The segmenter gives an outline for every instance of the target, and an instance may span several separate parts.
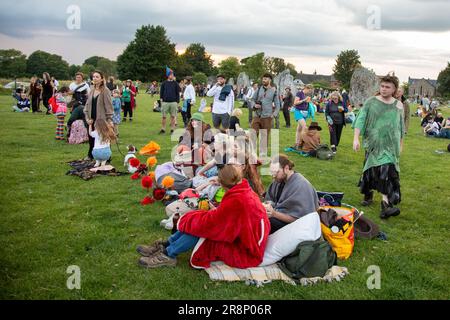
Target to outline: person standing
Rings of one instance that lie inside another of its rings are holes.
[[[41,89],[42,91],[41,85],[39,81],[36,76],[31,77],[30,86],[30,95],[32,110],[33,113],[38,112],[42,112],[39,107],[41,94]]]
[[[329,102],[327,104],[325,110],[325,114],[328,124],[330,135],[330,145],[332,150],[335,155],[340,142],[340,140],[343,128],[345,125],[345,114],[348,110],[347,106],[344,104],[343,99],[337,90],[331,93]]]
[[[217,75],[217,83],[207,92],[207,96],[214,97],[212,112],[213,125],[216,129],[220,129],[221,125],[224,130],[229,129],[231,114],[234,108],[234,102],[235,98],[233,88],[231,85],[226,85],[226,79],[224,75]]]
[[[115,81],[114,77],[111,76],[111,78],[110,76],[106,85],[108,89],[109,89],[111,93],[112,92],[116,89],[117,89],[117,85],[115,85]]]
[[[382,195],[380,218],[386,219],[392,216],[396,216],[400,214],[400,209],[393,206],[401,202],[400,181],[399,175],[400,169],[399,164],[399,160],[403,142],[404,128],[403,104],[394,97],[399,85],[399,80],[396,76],[387,75],[381,79],[379,95],[370,98],[365,102],[363,107],[360,111],[353,125],[354,131],[353,149],[357,152],[360,148],[359,136],[362,135],[363,139],[363,145],[366,150],[363,173],[359,183],[360,192],[364,195],[363,205],[370,205],[373,201],[373,190],[378,190]]]
[[[258,88],[258,83],[253,83],[253,85],[249,88],[247,93],[245,97],[246,104],[249,111],[248,114],[249,125],[251,125],[253,116],[252,107],[253,106],[252,101],[253,96]]]
[[[114,113],[112,103],[111,93],[107,87],[106,88],[105,79],[103,73],[99,71],[94,71],[92,75],[92,80],[93,86],[88,96],[86,104],[84,108],[84,112],[86,121],[90,126],[92,131],[96,130],[95,129],[95,120],[100,119],[105,120],[113,127],[112,117]],[[94,147],[95,143],[95,139],[89,135],[89,149],[87,159],[93,160],[92,151]]]
[[[52,81],[50,77],[49,73],[45,72],[44,74],[43,72],[43,81],[41,95],[41,99],[43,103],[43,104],[47,110],[46,115],[50,114],[51,107],[50,107],[49,103],[49,99],[54,95],[55,89]]]
[[[69,87],[70,91],[69,94],[71,94],[73,98],[71,99],[74,100],[79,104],[84,106],[86,104],[88,93],[89,95],[90,89],[90,88],[88,84],[84,81],[84,77],[83,73],[79,72],[77,72],[75,76],[75,81],[71,83]]]
[[[411,114],[409,103],[407,99],[405,98],[404,94],[404,90],[401,86],[400,88],[398,88],[395,98],[403,103],[404,115],[404,132],[406,135],[409,129],[409,126]]]
[[[301,139],[301,136],[306,129],[306,120],[309,114],[309,103],[311,99],[310,95],[313,89],[313,85],[306,85],[303,89],[298,91],[295,98],[294,102],[295,114],[295,119],[297,123],[296,140],[295,148],[299,148],[300,143]]]
[[[126,118],[128,114],[129,117],[129,122],[133,121],[133,111],[134,107],[133,102],[135,94],[134,88],[131,80],[127,80],[125,85],[122,91],[122,97],[124,104],[124,116],[123,121],[126,122]]]
[[[294,98],[290,88],[288,86],[285,90],[285,93],[283,97],[282,96],[283,106],[283,115],[285,120],[286,126],[286,128],[290,128],[291,124],[290,119],[290,109],[293,105],[294,101]]]
[[[173,71],[167,67],[166,72],[167,80],[161,84],[160,92],[162,120],[162,127],[159,134],[164,134],[166,125],[167,114],[171,115],[170,116],[170,120],[171,134],[174,132],[178,108],[178,104],[180,101],[180,95],[181,89],[179,85],[175,80],[175,77]]]
[[[252,99],[254,103],[253,107],[254,115],[251,126],[256,132],[258,136],[260,130],[267,130],[267,136],[269,136],[272,127],[273,119],[279,114],[280,108],[280,99],[278,95],[277,90],[272,84],[272,75],[268,74],[264,74],[262,78],[262,85],[256,91]]]
[[[192,84],[192,77],[186,77],[185,82],[185,86],[183,96],[182,117],[183,117],[184,127],[186,128],[190,121],[191,117],[191,109],[192,105],[194,105],[196,101],[196,95],[194,87]]]

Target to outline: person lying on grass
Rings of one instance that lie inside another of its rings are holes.
[[[149,246],[138,246],[137,251],[143,256],[139,260],[139,265],[148,268],[155,268],[167,266],[176,266],[178,255],[194,248],[190,262],[191,266],[199,269],[208,268],[211,262],[222,261],[230,267],[243,268],[256,267],[262,262],[265,248],[270,228],[270,224],[265,210],[257,195],[251,189],[247,180],[242,178],[242,166],[237,164],[227,164],[219,168],[219,181],[226,192],[219,207],[208,211],[198,210],[186,213],[178,220],[178,231],[166,241],[159,240]]]

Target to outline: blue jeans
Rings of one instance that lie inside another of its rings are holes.
[[[450,139],[450,129],[444,129],[446,128],[442,129],[439,135],[440,138],[445,138]]]
[[[106,147],[104,148],[98,149],[94,149],[93,148],[92,153],[94,160],[101,161],[107,161],[111,156],[111,151],[110,147]]]
[[[176,258],[176,256],[182,253],[189,251],[189,250],[194,248],[197,243],[199,239],[200,238],[190,235],[178,231],[175,233],[168,239],[169,245],[166,249],[168,256],[172,258]]]

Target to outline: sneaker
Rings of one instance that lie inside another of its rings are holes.
[[[394,208],[392,204],[389,204],[384,201],[382,201],[381,204],[381,209],[380,218],[383,219],[387,219],[392,216],[398,216],[400,213],[400,209],[395,207]]]
[[[146,268],[150,268],[169,267],[175,267],[177,263],[177,259],[176,258],[172,258],[166,255],[162,252],[160,252],[150,257],[141,257],[139,260],[139,265]]]
[[[365,195],[363,201],[361,203],[362,206],[369,206],[373,203],[373,199],[374,193],[372,190],[368,195]]]
[[[165,134],[165,130],[161,129],[159,133],[160,134]]]
[[[160,239],[156,241],[151,245],[149,246],[138,246],[137,248],[137,252],[143,256],[145,257],[149,257],[159,252],[164,250],[165,248],[163,244],[166,243],[161,239]]]

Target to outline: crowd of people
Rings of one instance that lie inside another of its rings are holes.
[[[320,229],[319,219],[304,219],[311,215],[318,215],[319,202],[316,190],[306,178],[294,170],[294,163],[285,154],[271,158],[270,169],[273,181],[266,189],[259,174],[262,154],[257,155],[252,134],[262,138],[267,147],[271,129],[279,127],[279,116],[282,112],[287,128],[291,128],[291,112],[297,124],[294,148],[312,155],[321,143],[321,128],[315,118],[316,113],[323,113],[329,130],[331,149],[336,153],[346,124],[351,124],[354,130],[353,149],[358,152],[361,148],[360,137],[366,151],[359,187],[363,198],[362,205],[372,205],[375,190],[381,194],[380,218],[385,219],[401,214],[397,206],[401,201],[399,161],[405,135],[409,124],[409,106],[394,75],[382,77],[379,92],[361,105],[357,116],[353,111],[347,92],[319,90],[310,85],[303,86],[294,97],[289,87],[281,94],[274,85],[272,75],[264,74],[260,83],[238,93],[223,75],[218,74],[216,83],[206,87],[196,87],[189,76],[177,83],[173,70],[167,69],[166,74],[167,79],[159,85],[154,81],[146,92],[153,95],[159,93],[162,116],[160,134],[165,134],[168,115],[172,135],[177,125],[177,113],[181,111],[185,131],[179,140],[174,161],[156,167],[155,181],[160,181],[163,176],[174,174],[184,177],[183,184],[175,188],[179,194],[184,192],[201,193],[208,199],[208,209],[194,209],[188,206],[180,213],[181,204],[176,207],[179,218],[175,223],[169,219],[164,224],[176,229],[171,237],[137,249],[142,256],[138,261],[142,266],[150,268],[176,265],[178,255],[193,249],[191,265],[198,268],[207,268],[211,262],[219,260],[232,267],[242,268],[255,267],[262,263],[269,234],[280,232],[291,223],[303,219],[311,232],[305,235],[312,241],[318,239],[314,230]],[[44,72],[42,82],[33,76],[29,89],[14,93],[18,102],[13,110],[40,112],[39,105],[41,100],[48,114],[53,113],[57,117],[56,140],[64,140],[65,117],[69,110],[71,114],[67,123],[69,143],[90,142],[86,160],[95,160],[93,167],[103,168],[111,158],[111,146],[119,135],[119,124],[123,121],[133,121],[133,112],[136,107],[139,82],[125,81],[118,85],[114,78],[106,79],[102,72],[95,70],[87,82],[82,73],[77,73],[74,82],[58,89],[57,81]],[[422,123],[425,134],[450,138],[450,118],[446,119],[433,107],[426,109]],[[201,112],[191,112],[197,98],[205,96],[212,98],[212,125],[208,124]],[[241,122],[242,111],[234,106],[236,99],[243,99],[249,109],[249,131]]]

